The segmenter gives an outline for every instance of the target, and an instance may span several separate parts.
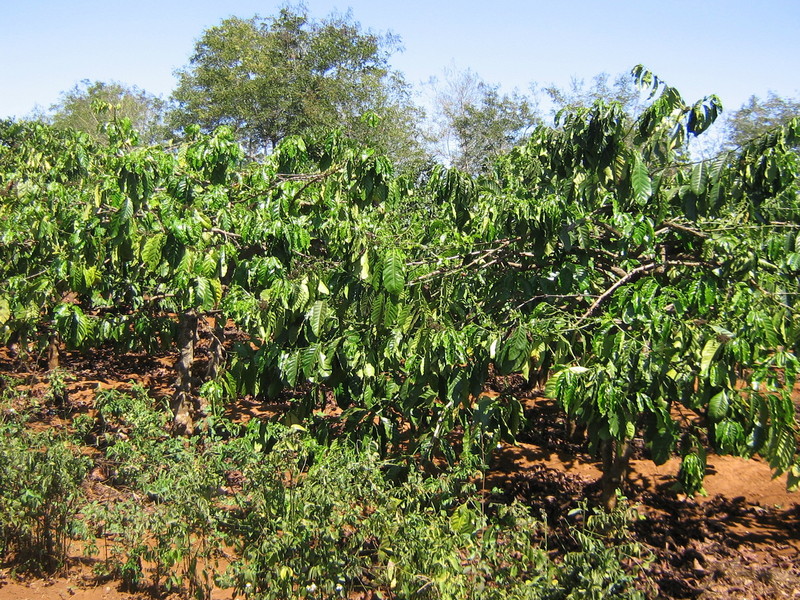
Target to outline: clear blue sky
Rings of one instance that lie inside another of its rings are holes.
[[[307,0],[305,4],[316,19],[349,9],[364,28],[379,32],[391,31],[401,37],[405,50],[391,60],[413,85],[441,75],[445,67],[470,68],[488,82],[500,84],[505,91],[527,91],[530,83],[567,85],[572,77],[589,79],[598,72],[621,73],[641,62],[693,101],[709,93],[718,93],[727,109],[738,108],[752,93],[763,97],[771,90],[788,97],[800,97],[800,0],[657,0],[495,0],[491,1],[383,0]],[[37,105],[46,109],[81,79],[121,82],[167,97],[175,84],[174,71],[187,63],[195,41],[203,31],[228,16],[272,16],[283,3],[271,0],[0,0],[3,30],[0,36],[0,116],[25,116]]]

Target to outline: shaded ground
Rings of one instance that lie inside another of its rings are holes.
[[[626,493],[640,515],[633,529],[636,539],[648,547],[654,559],[648,570],[649,577],[662,598],[735,599],[800,598],[800,494],[786,492],[784,478],[773,479],[768,465],[759,459],[747,460],[726,456],[709,456],[705,489],[708,495],[689,498],[678,494],[672,489],[680,460],[674,459],[659,467],[638,453],[628,477]],[[558,541],[568,547],[569,541],[563,539],[568,512],[583,498],[594,498],[600,494],[595,483],[600,474],[599,464],[578,445],[570,443],[564,434],[565,424],[553,402],[543,397],[526,400],[529,427],[516,446],[504,447],[496,456],[487,479],[487,487],[498,489],[501,496],[520,499],[546,515]]]
[[[758,460],[751,461],[710,455],[705,497],[685,498],[671,489],[678,466],[677,459],[656,467],[640,448],[628,478],[626,494],[639,514],[632,533],[653,555],[648,569],[648,586],[662,598],[733,599],[777,599],[800,598],[800,496],[786,492],[783,479],[773,480],[768,465]],[[494,453],[483,485],[496,501],[520,500],[547,517],[551,529],[550,546],[555,554],[574,547],[566,526],[577,518],[573,510],[584,500],[597,497],[596,481],[600,474],[598,463],[581,445],[568,441],[562,416],[552,401],[533,395],[525,403],[528,426],[515,445],[505,445]],[[67,399],[74,413],[91,410],[95,389],[149,387],[156,398],[171,395],[173,357],[115,353],[101,350],[84,356],[65,356]],[[119,600],[152,596],[120,592],[117,581],[97,581],[75,547],[68,575],[52,579],[15,580],[7,570],[0,571],[0,597],[4,600]],[[0,374],[23,378],[33,397],[43,397],[47,385],[43,376],[30,372],[0,349]],[[237,418],[244,420],[255,414],[275,414],[282,407],[245,400],[238,406]],[[33,426],[65,427],[67,421],[57,414],[43,410],[40,421]],[[231,591],[216,591],[215,600],[231,598]],[[91,493],[114,493],[114,489],[102,486]]]

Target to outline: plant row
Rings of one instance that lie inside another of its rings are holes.
[[[247,161],[228,128],[205,137],[192,127],[178,147],[142,146],[125,119],[106,124],[107,145],[35,123],[3,123],[0,131],[0,337],[18,354],[43,357],[56,368],[60,350],[108,344],[123,350],[169,348],[177,352],[172,428],[191,434],[209,416],[247,394],[270,399],[292,391],[291,420],[302,423],[333,401],[352,439],[377,441],[382,451],[455,457],[451,431],[492,432],[511,440],[523,425],[521,404],[514,396],[482,394],[491,374],[517,373],[545,386],[605,460],[604,497],[610,507],[623,478],[634,438],[643,438],[653,459],[661,463],[676,452],[685,458],[678,481],[689,494],[702,489],[706,449],[745,456],[761,455],[795,487],[800,476],[793,388],[798,374],[800,267],[797,118],[740,148],[706,160],[691,160],[685,144],[711,127],[722,108],[715,95],[691,104],[653,74],[638,66],[632,74],[648,100],[636,116],[603,101],[561,113],[553,126],[539,126],[525,144],[497,158],[485,175],[473,176],[438,165],[396,177],[388,160],[333,133],[311,139],[287,138],[260,162]],[[198,326],[214,325],[206,372],[199,373],[195,355]],[[239,343],[231,346],[229,324],[240,331]],[[680,418],[686,409],[698,417],[687,422]]]

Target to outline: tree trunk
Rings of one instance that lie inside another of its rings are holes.
[[[212,331],[212,337],[209,352],[209,358],[206,375],[208,381],[216,379],[224,363],[226,355],[224,346],[225,332],[225,323],[223,318],[216,318]]]
[[[179,325],[178,340],[180,352],[175,368],[177,375],[174,394],[171,403],[171,408],[173,412],[173,432],[177,434],[192,435],[194,426],[193,419],[192,380],[192,365],[194,361],[194,353],[197,331],[198,318],[194,310],[181,314]]]
[[[617,490],[622,489],[626,477],[633,448],[629,441],[619,441],[609,440],[602,443],[601,449],[603,461],[603,474],[601,478],[601,501],[605,509],[610,512],[616,508],[617,500]]]
[[[48,346],[48,370],[52,371],[59,368],[60,364],[59,357],[59,337],[57,333],[52,333],[50,336]]]
[[[552,351],[546,350],[541,357],[538,365],[532,372],[532,377],[530,382],[536,389],[540,391],[544,390],[550,374],[550,369],[552,366]]]
[[[218,377],[223,368],[226,356],[226,352],[224,347],[225,331],[225,318],[219,317],[214,320],[211,330],[211,342],[209,350],[209,357],[205,377],[205,381],[213,381]],[[202,414],[207,415],[217,410],[221,411],[221,407],[217,407],[209,406],[207,398],[199,397],[196,407],[197,411]]]
[[[578,421],[567,414],[565,420],[565,427],[568,440],[573,443],[580,444],[585,441],[587,428],[586,424]]]

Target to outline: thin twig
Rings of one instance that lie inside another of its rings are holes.
[[[231,232],[226,231],[215,227],[212,227],[210,231],[213,233],[227,237],[236,238],[242,238],[242,235],[237,233]]]
[[[514,310],[518,310],[530,303],[538,300],[547,299],[573,299],[592,298],[596,298],[598,295],[584,294],[541,294],[532,297],[526,300],[517,306],[516,306]]]
[[[494,254],[500,252],[510,245],[515,240],[511,239],[506,239],[497,247],[491,248],[482,253],[476,258],[469,263],[455,269],[450,270],[442,268],[434,270],[411,281],[408,285],[415,285],[437,276],[446,274],[451,275],[466,270],[475,265],[482,262]],[[488,263],[481,265],[482,269],[497,262],[497,259],[494,259]]]

